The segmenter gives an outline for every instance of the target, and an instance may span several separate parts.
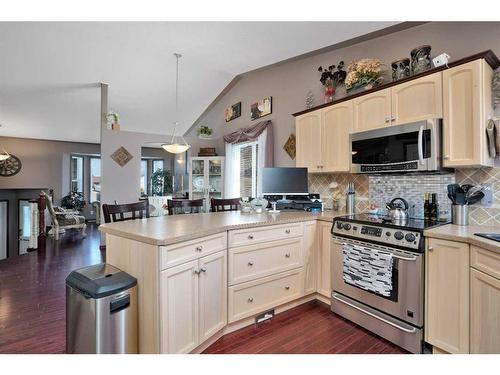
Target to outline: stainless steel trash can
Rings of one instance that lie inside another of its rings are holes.
[[[66,279],[66,353],[88,354],[133,353],[138,353],[137,280],[130,275],[108,264],[100,264],[72,271]]]

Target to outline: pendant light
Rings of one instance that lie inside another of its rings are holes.
[[[169,153],[178,154],[186,151],[191,147],[187,143],[182,135],[176,136],[175,134],[177,129],[178,121],[177,122],[178,116],[178,91],[179,69],[179,58],[183,56],[178,53],[173,53],[176,58],[176,81],[175,94],[176,92],[175,101],[175,112],[176,120],[174,123],[172,138],[170,143],[165,143],[160,146]]]

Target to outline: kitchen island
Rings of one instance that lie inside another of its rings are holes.
[[[138,278],[139,324],[139,352],[144,353],[180,353],[199,352],[225,334],[254,323],[256,318],[265,312],[278,313],[316,298],[328,303],[330,296],[330,230],[333,218],[345,213],[331,211],[315,214],[301,211],[259,214],[232,211],[226,212],[169,216],[105,224],[99,227],[106,236],[106,261]]]

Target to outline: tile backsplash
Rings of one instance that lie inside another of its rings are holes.
[[[467,183],[472,185],[483,184],[490,186],[493,192],[493,203],[491,207],[485,207],[478,204],[470,207],[470,223],[476,225],[500,225],[500,168],[476,168],[472,169],[457,169],[455,173],[443,174],[390,175],[359,175],[346,173],[342,174],[309,174],[309,192],[314,193],[319,193],[327,208],[332,208],[332,191],[329,186],[334,180],[338,184],[340,191],[345,192],[348,182],[354,182],[356,193],[356,212],[364,212],[372,202],[380,207],[385,207],[386,203],[396,197],[403,197],[409,202],[411,209],[410,214],[414,217],[423,217],[423,204],[425,192],[437,193],[442,214],[449,217],[451,210],[451,203],[447,197],[447,185],[456,182],[462,185]],[[339,203],[341,210],[345,208],[345,199],[341,199]]]

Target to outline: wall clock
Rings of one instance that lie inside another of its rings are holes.
[[[15,175],[21,170],[22,164],[19,158],[11,154],[10,153],[10,157],[6,160],[0,161],[0,176],[7,177],[13,176]]]

